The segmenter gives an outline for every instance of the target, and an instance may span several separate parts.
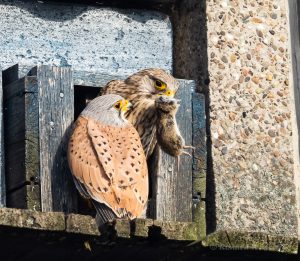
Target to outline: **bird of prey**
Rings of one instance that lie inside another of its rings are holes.
[[[133,125],[137,130],[140,135],[145,154],[147,158],[151,155],[157,142],[156,135],[156,129],[157,113],[155,107],[155,100],[162,96],[174,97],[175,93],[177,92],[179,83],[176,79],[165,71],[161,69],[153,68],[155,69],[146,69],[138,72],[132,75],[125,80],[114,80],[108,83],[103,89],[101,93],[102,95],[109,94],[117,94],[129,100],[132,104],[132,108],[124,115]]]
[[[128,109],[130,103],[119,95],[111,94],[98,97],[90,102],[80,115],[74,124],[68,147],[68,160],[70,168],[74,178],[75,184],[81,195],[87,199],[91,199],[97,211],[98,217],[100,224],[122,217],[133,219],[140,216],[144,209],[147,201],[148,193],[148,173],[146,160],[138,133],[131,123],[125,119],[124,114]]]

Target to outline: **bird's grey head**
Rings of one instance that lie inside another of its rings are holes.
[[[127,120],[125,119],[124,114],[128,109],[130,105],[130,103],[122,97],[118,95],[113,94],[110,94],[97,97],[88,103],[88,104],[81,114],[83,116],[89,117],[108,125],[121,126],[128,124]]]

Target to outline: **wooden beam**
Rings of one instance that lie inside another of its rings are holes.
[[[4,130],[5,152],[6,165],[5,167],[6,173],[7,207],[27,208],[40,211],[39,175],[38,134],[38,113],[37,84],[36,77],[25,77],[3,87],[4,95]],[[18,75],[15,71],[11,79],[17,79]],[[6,79],[5,83],[9,83],[9,79]]]
[[[69,133],[73,121],[74,113],[74,90],[72,72],[70,67],[53,67],[43,65],[36,68],[36,72],[38,83],[39,111],[40,162],[41,182],[41,193],[42,211],[54,211],[75,212],[77,208],[77,196],[75,188],[66,158],[66,150]]]
[[[205,104],[205,95],[198,93],[192,93],[192,109],[193,119],[192,123],[193,131],[193,145],[195,148],[193,158],[193,221],[197,223],[198,232],[199,238],[204,238],[206,235],[206,212],[205,214],[206,185],[207,156],[206,135],[206,127]]]
[[[73,75],[74,81],[74,85],[86,86],[95,87],[104,87],[109,81],[116,80],[123,80],[127,78],[127,76],[125,75],[116,75],[101,73],[96,73],[84,71],[80,71],[74,70]]]
[[[154,162],[154,169],[150,166],[152,178],[153,176],[152,187],[152,206],[150,210],[152,213],[154,219],[168,221],[183,221],[188,222],[192,221],[192,158],[186,155],[180,156],[180,161],[178,165],[177,159],[167,154],[160,149],[156,149],[156,154]],[[192,90],[195,82],[191,81],[180,80],[180,86],[176,96],[180,101],[180,106],[176,116],[178,126],[186,145],[192,145]]]
[[[2,74],[0,78],[0,87],[1,85],[0,94],[0,207],[5,207],[6,205],[6,188],[5,169],[5,162],[4,157],[5,159],[4,146],[4,137],[3,116],[3,90],[4,86],[17,80],[18,80],[18,65],[15,65],[3,71],[2,70]]]
[[[2,72],[0,79],[0,87],[1,85],[0,92],[0,207],[5,207],[6,205],[6,184],[5,175],[4,144],[4,137],[3,116],[3,91],[4,85],[5,85],[18,79],[18,66],[16,65]]]

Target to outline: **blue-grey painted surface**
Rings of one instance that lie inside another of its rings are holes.
[[[172,70],[172,33],[171,24],[168,16],[157,12],[136,10],[122,10],[102,8],[81,5],[63,4],[52,4],[35,1],[22,1],[0,0],[0,69],[4,69],[16,63],[24,65],[42,64],[61,65],[59,66],[72,65],[73,69],[92,72],[102,72],[114,74],[127,75],[146,67],[160,67],[168,70]]]

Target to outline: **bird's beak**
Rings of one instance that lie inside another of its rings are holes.
[[[121,111],[124,112],[128,111],[132,106],[132,105],[128,100],[125,100],[121,101]]]
[[[175,92],[168,88],[167,88],[163,94],[164,95],[168,96],[169,97],[174,97],[175,93]]]

